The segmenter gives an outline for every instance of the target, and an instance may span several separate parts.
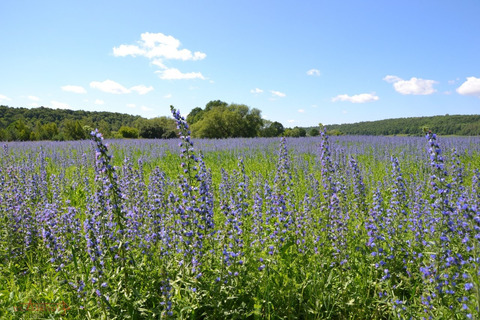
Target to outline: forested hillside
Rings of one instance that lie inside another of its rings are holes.
[[[419,117],[390,119],[375,121],[353,123],[351,124],[327,125],[327,130],[335,134],[360,135],[423,135],[423,128],[427,128],[441,135],[480,135],[480,115],[445,115],[443,116]]]
[[[119,138],[169,138],[176,137],[175,124],[172,118],[163,117],[148,119],[127,114],[108,112],[93,112],[80,110],[78,111],[46,108],[42,107],[29,109],[25,108],[14,108],[6,106],[0,106],[0,140],[6,141],[49,140],[78,140],[88,138],[90,130],[97,128],[108,138],[112,137]]]

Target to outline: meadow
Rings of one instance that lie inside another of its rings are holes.
[[[175,109],[173,115],[182,134],[179,140],[103,140],[101,133],[93,131],[91,141],[2,143],[0,169],[0,319],[434,319],[479,319],[480,297],[479,287],[480,239],[480,137],[439,137],[430,132],[424,137],[321,136],[305,138],[264,138],[213,140],[190,139],[188,125]]]

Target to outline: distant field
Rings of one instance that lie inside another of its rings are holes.
[[[479,281],[480,245],[480,137],[372,137],[354,136],[295,138],[263,138],[216,140],[190,140],[181,118],[177,120],[186,137],[172,140],[102,140],[99,133],[90,141],[4,143],[0,160],[0,318],[130,319],[367,319],[412,318],[453,319],[478,318],[480,304]]]

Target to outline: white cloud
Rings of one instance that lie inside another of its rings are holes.
[[[311,69],[307,71],[307,75],[312,76],[319,76],[321,75],[320,70],[316,69]]]
[[[143,111],[153,111],[153,109],[145,106],[141,106],[140,109]]]
[[[168,68],[163,62],[161,59],[156,59],[151,62],[152,64],[157,66],[162,69],[168,69]]]
[[[103,105],[104,103],[104,101],[99,99],[97,99],[93,102],[97,105]]]
[[[259,94],[264,92],[264,90],[257,88],[250,90],[250,92],[254,94]]]
[[[480,78],[478,78],[471,76],[473,77],[467,77],[467,79],[461,86],[456,89],[457,93],[461,94],[462,95],[472,95],[480,97]]]
[[[147,87],[143,85],[136,85],[138,86],[131,87],[130,90],[135,91],[139,94],[142,95],[143,95],[155,89],[152,86],[148,87]]]
[[[180,41],[172,36],[168,36],[161,33],[147,33],[149,32],[141,34],[141,41],[139,41],[140,48],[144,49],[146,51],[145,56],[149,58],[163,58],[167,59],[188,60],[201,60],[205,58],[206,54],[198,51],[193,53],[187,49],[179,49],[180,45],[181,45]]]
[[[100,90],[104,92],[115,94],[123,94],[130,93],[130,90],[126,88],[120,84],[111,80],[106,80],[102,82],[94,81],[90,83],[90,87]]]
[[[126,106],[130,108],[136,108],[136,105],[134,104],[127,104]]]
[[[72,109],[68,104],[56,101],[51,101],[51,104],[52,108],[57,109]]]
[[[289,123],[293,123],[297,121],[294,120],[288,120]]]
[[[272,90],[270,91],[274,96],[281,97],[285,97],[286,95],[286,94],[279,91],[276,91]]]
[[[206,78],[199,72],[195,72],[183,73],[179,70],[175,68],[171,68],[163,70],[159,71],[156,71],[160,78],[166,80],[170,80],[189,79],[200,79],[204,80]]]
[[[0,93],[0,102],[3,101],[9,101],[12,100],[8,97],[4,95],[1,95]]]
[[[168,99],[171,98],[172,98],[172,94],[167,94],[163,96],[165,97],[164,98]]]
[[[396,76],[388,75],[382,79],[389,83],[393,83],[394,89],[398,92],[404,95],[428,95],[433,93],[437,91],[432,86],[438,82],[433,80],[429,80],[413,77],[409,80],[404,80]]]
[[[303,109],[299,109],[298,111],[299,113],[303,113],[306,111]]]
[[[146,51],[134,45],[120,45],[119,47],[115,47],[113,48],[113,52],[114,56],[121,57],[129,56],[130,55],[135,57],[135,56],[139,55],[141,56],[146,54]]]
[[[83,88],[84,87],[73,85],[64,85],[66,86],[62,86],[61,88],[63,91],[76,93],[80,94],[84,94],[88,92]]]
[[[166,35],[162,33],[151,33],[147,32],[141,34],[141,38],[136,45],[124,44],[113,48],[113,55],[117,57],[134,56],[142,56],[148,58],[152,64],[157,66],[164,71],[159,71],[161,79],[203,79],[207,79],[199,72],[182,73],[177,69],[173,68],[169,68],[164,64],[164,60],[180,60],[185,61],[189,60],[194,61],[206,59],[206,54],[202,52],[198,51],[193,52],[187,49],[180,49],[181,44],[179,40],[171,36]]]
[[[383,80],[389,83],[396,83],[394,82],[402,81],[402,79],[396,76],[390,75],[386,75],[388,76],[385,76]]]
[[[38,101],[41,99],[35,96],[28,96],[28,100],[29,99],[33,101]]]
[[[361,94],[350,96],[346,94],[339,95],[331,99],[332,102],[343,101],[347,101],[353,103],[362,103],[371,102],[379,100],[379,97],[374,94],[370,94],[365,93]]]

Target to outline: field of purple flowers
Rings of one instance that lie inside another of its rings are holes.
[[[92,141],[4,143],[0,160],[0,319],[392,319],[479,319],[480,286],[480,138],[442,138],[427,132],[426,138],[400,137],[329,137],[325,134],[310,138],[268,139],[190,140],[187,124],[177,111],[172,112],[182,133],[181,140],[113,140],[106,143],[99,132],[92,132]]]

